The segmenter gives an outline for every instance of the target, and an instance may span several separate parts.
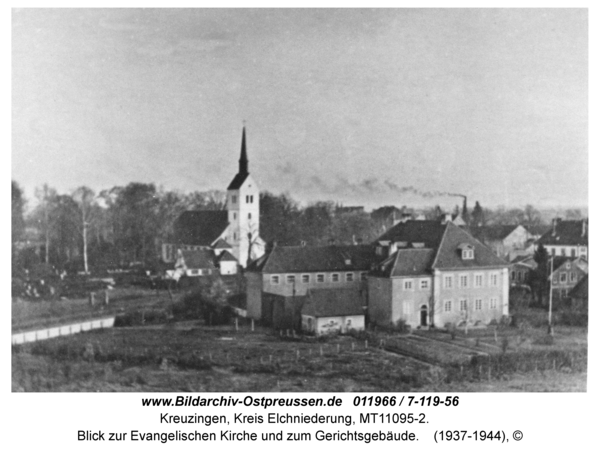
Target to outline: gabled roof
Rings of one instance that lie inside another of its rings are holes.
[[[538,242],[544,245],[573,246],[588,246],[588,232],[589,228],[586,220],[575,221],[567,220],[558,220],[557,218],[555,227],[551,227],[547,232],[542,235]],[[585,226],[582,224],[585,222]]]
[[[227,189],[228,190],[236,190],[240,188],[243,184],[249,175],[249,173],[238,173],[229,185]]]
[[[356,315],[364,315],[364,311],[363,307],[366,304],[359,290],[355,289],[312,289],[307,292],[305,303],[303,305],[301,314],[316,317],[330,317]]]
[[[247,271],[254,271],[266,273],[286,273],[332,271],[346,271],[369,270],[372,264],[382,258],[375,254],[375,247],[370,245],[339,246],[332,245],[328,246],[276,246],[269,252],[253,262],[248,266]]]
[[[569,297],[574,298],[583,298],[587,299],[589,291],[588,284],[588,275],[586,274],[573,288],[569,293]]]
[[[218,262],[228,261],[232,261],[237,262],[237,260],[229,251],[225,250],[219,255],[218,259]]]
[[[491,225],[493,226],[488,226],[476,228],[476,233],[474,232],[479,240],[480,239],[486,241],[502,241],[507,237],[521,225]]]
[[[222,238],[221,238],[211,247],[214,249],[232,249],[232,246]]]
[[[176,221],[174,227],[176,239],[179,243],[190,245],[205,246],[210,246],[224,232],[228,225],[228,214],[226,210],[221,210],[217,211],[187,211],[182,213]]]
[[[409,220],[403,223],[400,223],[390,229],[377,239],[377,241],[406,242],[409,244],[414,242],[423,243],[425,248],[432,248],[437,249],[444,233],[446,225],[434,220],[414,221]]]
[[[186,268],[191,269],[216,269],[214,262],[214,253],[210,250],[195,250],[191,251],[181,251],[181,254],[185,263]]]
[[[439,269],[451,269],[486,267],[507,267],[509,263],[497,256],[487,247],[477,240],[464,230],[452,223],[447,223],[445,232],[438,248],[436,257],[432,267]],[[473,246],[474,252],[474,259],[462,259],[461,246],[468,245]]]
[[[376,269],[371,272],[372,275],[387,277],[412,276],[419,275],[430,274],[433,261],[435,257],[435,250],[431,249],[400,249],[384,261],[377,265]]]

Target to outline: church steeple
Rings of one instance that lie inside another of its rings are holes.
[[[239,161],[239,174],[248,174],[248,161],[246,147],[246,138],[245,125],[243,128],[242,136],[241,151],[241,155]]]

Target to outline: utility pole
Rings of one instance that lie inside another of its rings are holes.
[[[548,324],[548,334],[552,336],[553,336],[552,317],[552,307],[553,285],[553,262],[554,256],[552,256],[550,260],[551,263],[550,268],[550,286],[549,301]]]

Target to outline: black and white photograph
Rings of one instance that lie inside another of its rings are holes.
[[[584,8],[47,8],[14,8],[11,12],[11,391],[33,393],[131,392],[140,393],[584,393],[588,392],[588,196],[588,10]]]

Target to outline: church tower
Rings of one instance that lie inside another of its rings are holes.
[[[226,236],[226,241],[233,246],[232,252],[242,266],[246,267],[248,261],[256,259],[264,254],[264,243],[259,237],[259,189],[249,172],[246,144],[246,132],[244,127],[242,133],[241,151],[238,172],[227,188],[227,206],[229,227]]]

